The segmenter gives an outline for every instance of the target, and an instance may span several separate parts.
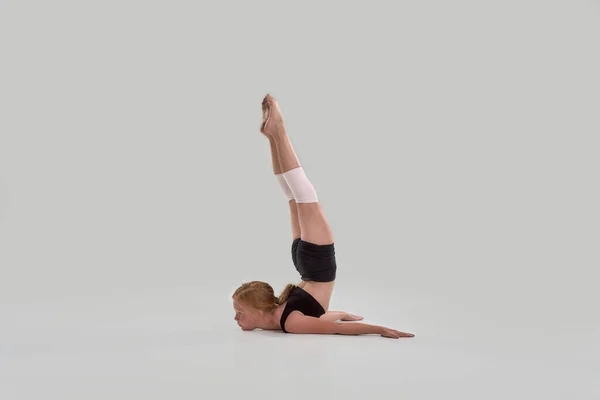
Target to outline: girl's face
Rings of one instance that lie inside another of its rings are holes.
[[[233,305],[235,313],[235,317],[234,318],[242,330],[254,330],[257,326],[257,315],[256,310],[253,309],[235,301],[234,300]]]

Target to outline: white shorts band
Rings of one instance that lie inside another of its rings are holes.
[[[318,202],[318,197],[315,189],[312,184],[308,179],[302,167],[300,166],[282,174],[294,197],[297,203],[313,203]]]
[[[281,187],[283,191],[286,198],[287,198],[288,202],[293,199],[294,199],[294,196],[291,190],[285,180],[283,176],[283,174],[276,174],[275,176]]]

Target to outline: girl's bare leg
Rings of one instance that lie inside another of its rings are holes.
[[[294,240],[301,237],[301,231],[296,203],[294,199],[293,199],[288,202],[290,211],[291,226],[292,234],[292,240]],[[277,175],[282,174],[282,170],[279,159],[278,152],[275,140],[272,136],[265,133],[264,135],[268,138],[270,145],[272,164],[274,174]]]
[[[272,96],[268,95],[265,97],[271,104],[268,121],[264,129],[265,133],[271,136],[274,140],[277,151],[281,174],[301,166],[300,162],[295,152],[285,127],[282,114],[278,104]],[[334,237],[323,210],[319,202],[312,203],[296,203],[302,240],[320,245],[330,244],[334,243]]]

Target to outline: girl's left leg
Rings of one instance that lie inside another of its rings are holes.
[[[271,135],[262,133],[268,138],[270,143],[271,155],[273,171],[288,201],[290,213],[292,236],[292,240],[294,240],[301,237],[301,231],[297,207],[297,205],[292,193],[283,177],[276,145],[275,140]]]

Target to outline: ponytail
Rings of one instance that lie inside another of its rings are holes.
[[[276,304],[280,305],[287,301],[293,289],[297,287],[295,284],[287,284],[283,291],[281,293],[276,299]]]

